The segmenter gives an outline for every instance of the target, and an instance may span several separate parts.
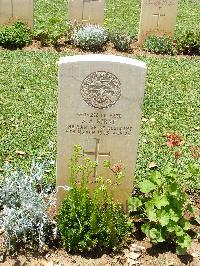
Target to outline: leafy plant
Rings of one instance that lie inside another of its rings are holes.
[[[10,26],[5,26],[1,27],[0,32],[0,45],[5,48],[15,49],[17,48],[21,48],[32,43],[31,35],[31,31],[27,26],[27,25],[20,21],[18,21],[16,22]]]
[[[158,54],[173,54],[174,52],[173,44],[171,38],[167,36],[158,36],[150,35],[145,41],[143,46],[147,51],[152,52]]]
[[[87,158],[84,159],[84,165],[78,165],[79,160],[82,156],[82,149],[80,146],[76,145],[74,149],[74,154],[71,161],[71,167],[70,186],[57,216],[57,223],[65,248],[71,251],[88,251],[96,249],[111,250],[119,249],[127,241],[131,228],[131,224],[119,204],[113,202],[110,192],[111,186],[117,185],[119,180],[114,184],[109,179],[105,180],[101,177],[96,178],[94,191],[91,195],[89,192],[89,176],[93,173],[96,166],[96,163]],[[121,175],[118,171],[116,175],[117,180],[121,178]],[[108,162],[104,166],[109,167]]]
[[[141,228],[144,233],[148,236],[153,243],[158,243],[166,241],[168,239],[175,242],[177,246],[177,254],[184,254],[191,244],[191,238],[187,232],[190,227],[190,222],[184,216],[185,211],[187,210],[194,213],[194,209],[187,195],[177,182],[177,172],[169,167],[167,167],[163,173],[157,172],[152,172],[148,178],[138,183],[139,192],[137,196],[129,199],[129,208],[133,215],[137,215],[141,218],[143,218],[144,223]]]
[[[74,44],[84,50],[97,51],[101,50],[108,40],[108,35],[105,29],[99,26],[91,25],[86,25],[88,26],[84,26],[78,29],[75,29],[72,37],[73,41]]]
[[[176,41],[176,48],[178,52],[179,53],[193,55],[200,55],[200,30],[198,29],[188,29],[183,28],[180,34],[177,36]]]
[[[59,38],[63,36],[65,31],[66,31],[66,27],[62,22],[60,18],[54,17],[52,17],[48,19],[45,24],[41,22],[44,22],[40,19],[41,21],[38,22],[39,26],[35,29],[34,33],[34,37],[35,39],[40,41],[42,46],[45,46],[50,44],[55,45],[56,45],[59,39]]]
[[[129,50],[131,46],[132,41],[132,37],[130,35],[126,34],[122,34],[114,33],[116,34],[111,34],[110,38],[112,43],[113,43],[114,47],[116,50],[124,52]]]
[[[0,205],[2,209],[0,213],[0,221],[4,232],[5,242],[9,251],[15,251],[26,245],[28,245],[34,248],[42,247],[49,237],[51,232],[50,221],[47,215],[47,209],[50,203],[50,197],[48,188],[44,189],[41,184],[44,174],[44,163],[40,164],[33,162],[29,174],[24,173],[20,170],[12,171],[11,167],[6,167],[5,172],[5,176],[0,187]]]

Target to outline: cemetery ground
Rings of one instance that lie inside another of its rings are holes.
[[[182,184],[196,207],[200,210],[200,181],[198,176],[194,179],[188,177],[188,168],[199,163],[200,148],[199,143],[200,92],[199,63],[199,57],[182,55],[174,56],[149,54],[137,48],[129,53],[119,53],[110,47],[103,53],[111,53],[128,56],[144,61],[147,65],[148,73],[145,89],[145,94],[139,143],[135,179],[138,182],[147,178],[148,174],[155,170],[162,171],[165,167],[169,163],[178,169],[177,181]],[[5,172],[4,164],[8,162],[15,168],[19,167],[28,173],[33,158],[38,162],[56,159],[56,135],[58,72],[58,67],[57,63],[60,57],[85,52],[62,43],[55,48],[51,44],[41,48],[39,41],[34,44],[21,50],[12,51],[0,48],[0,126],[0,134],[1,138],[0,149],[0,173],[3,178]],[[1,265],[112,265],[127,265],[127,259],[130,255],[130,246],[117,254],[69,254],[61,248],[50,247],[41,254],[30,251],[21,251],[18,256],[4,256],[5,249],[0,246],[0,255],[4,260]],[[141,256],[138,260],[141,265],[163,266],[168,265],[200,265],[200,226],[193,221],[191,235],[194,241],[186,256],[176,256],[174,244],[169,243],[156,245],[152,245],[149,240],[139,233],[133,233],[131,243],[146,248],[141,250]],[[140,4],[138,0],[131,1],[107,0],[104,26],[109,30],[117,30],[136,36],[138,31]],[[66,4],[64,0],[50,1],[37,0],[35,4],[35,31],[46,29],[53,34],[66,31],[67,24],[65,19],[66,13]],[[191,28],[199,27],[199,16],[200,4],[196,1],[185,1],[181,0],[178,12],[177,25],[175,36],[180,36],[186,27]],[[55,162],[45,170],[45,183],[55,189]],[[1,245],[3,235],[1,233],[0,240]]]

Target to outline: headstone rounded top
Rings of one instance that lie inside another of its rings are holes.
[[[80,62],[82,61],[82,62],[86,61],[91,62],[96,61],[101,62],[105,62],[118,63],[127,64],[146,69],[147,68],[145,63],[142,61],[134,59],[127,57],[118,56],[112,55],[92,54],[87,54],[85,55],[81,55],[67,56],[60,58],[59,63],[60,64]]]

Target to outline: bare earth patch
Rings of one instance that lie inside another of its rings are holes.
[[[132,240],[132,244],[128,248],[123,250],[120,254],[105,254],[96,252],[89,254],[71,254],[62,249],[48,249],[43,253],[27,251],[22,251],[16,256],[3,255],[3,236],[0,237],[0,256],[1,260],[0,265],[9,266],[71,266],[75,265],[82,266],[122,266],[120,265],[129,266],[137,265],[150,266],[179,266],[183,265],[198,266],[200,265],[200,226],[194,225],[193,229],[196,233],[191,247],[188,251],[188,254],[184,256],[177,256],[175,252],[175,246],[170,243],[166,243],[158,245],[152,245],[147,238],[140,240],[138,236]]]

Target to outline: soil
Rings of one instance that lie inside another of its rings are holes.
[[[67,253],[65,250],[61,249],[53,250],[49,250],[44,253],[24,251],[13,257],[9,256],[4,257],[3,262],[0,262],[0,265],[5,266],[76,266],[130,266],[134,265],[149,266],[178,266],[185,265],[196,266],[200,266],[200,238],[194,239],[192,246],[189,250],[187,255],[181,256],[177,256],[175,252],[175,247],[171,244],[167,243],[162,245],[153,246],[146,238],[141,241],[134,239],[133,243],[145,248],[141,255],[139,259],[137,260],[138,264],[128,262],[130,261],[129,257],[130,251],[129,249],[124,250],[121,254],[92,254],[88,255],[72,254]],[[200,227],[199,229],[199,235],[200,233]]]
[[[61,38],[56,46],[49,45],[47,46],[42,46],[40,41],[34,40],[33,40],[32,44],[21,49],[23,51],[28,51],[59,52],[64,52],[70,54],[79,54],[77,55],[91,53],[93,52],[88,51],[84,51],[79,48],[75,47],[73,44],[67,43],[66,43],[64,39]],[[154,54],[141,49],[137,42],[136,42],[132,44],[130,49],[126,52],[122,52],[116,51],[111,43],[108,43],[101,51],[95,52],[95,54],[99,53],[100,54],[106,54],[110,55],[111,54],[120,56],[124,56],[128,57],[133,56],[149,56],[153,57],[166,58],[170,56],[168,55]],[[176,59],[183,58],[191,58],[200,59],[200,56],[196,55],[195,56],[185,55],[176,55]],[[0,46],[0,51],[4,51],[3,50],[7,51],[9,49],[5,49],[1,47]]]
[[[36,252],[32,252],[29,250],[23,250],[15,256],[6,255],[3,245],[3,235],[0,231],[0,265],[5,266],[75,266],[73,265],[82,266],[132,266],[136,265],[143,266],[179,266],[183,265],[196,266],[200,266],[200,225],[196,223],[188,213],[186,213],[187,218],[191,220],[192,227],[189,233],[193,240],[192,245],[187,254],[183,256],[177,256],[175,249],[175,245],[172,243],[165,243],[157,245],[152,245],[148,239],[138,230],[137,223],[136,226],[136,231],[132,237],[131,243],[128,248],[117,254],[105,254],[96,252],[88,254],[71,254],[61,248],[50,249],[47,247],[44,253]],[[141,251],[139,257],[136,261],[132,260],[132,246],[141,247]],[[196,193],[191,196],[191,199],[200,212],[200,193]]]

